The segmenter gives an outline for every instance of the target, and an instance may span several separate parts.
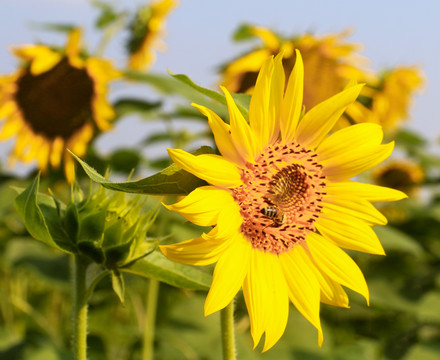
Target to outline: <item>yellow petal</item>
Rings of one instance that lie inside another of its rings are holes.
[[[31,62],[30,70],[33,75],[38,75],[49,70],[55,66],[62,58],[61,54],[52,50],[44,45],[32,45],[30,46],[25,46],[13,50],[16,55],[21,57]]]
[[[321,291],[321,296],[320,298],[321,302],[334,306],[349,308],[349,300],[347,295],[345,291],[340,284],[334,281],[322,272],[316,267],[311,267],[319,283]]]
[[[251,333],[254,343],[255,348],[264,332],[265,332],[265,343],[263,352],[268,350],[277,342],[284,332],[288,316],[288,296],[287,285],[277,256],[257,250],[251,251],[250,269],[243,284],[243,292],[250,319],[251,327]]]
[[[315,262],[319,269],[333,280],[361,294],[367,301],[369,304],[369,291],[363,275],[361,271],[354,261],[342,250],[338,247],[323,237],[315,233],[309,233],[306,240],[308,247]]]
[[[65,149],[64,154],[64,172],[67,180],[69,184],[73,184],[75,180],[75,160],[74,160],[72,155]]]
[[[217,261],[222,253],[231,243],[230,238],[226,241],[221,241],[213,239],[208,240],[202,237],[197,238],[170,245],[160,246],[159,247],[163,254],[169,259],[175,262],[192,265],[202,266],[211,264]]]
[[[220,241],[225,241],[238,232],[243,220],[241,216],[239,207],[236,203],[235,206],[231,205],[222,209],[218,216],[217,223],[216,227],[207,234],[202,234],[202,237],[209,239],[214,239]]]
[[[53,140],[53,141],[51,145],[50,156],[50,162],[53,167],[56,168],[59,166],[63,152],[64,146],[64,141],[62,137],[58,137]]]
[[[7,139],[13,136],[18,134],[23,127],[23,121],[19,115],[15,115],[10,116],[4,124],[1,130],[0,135],[0,140]]]
[[[111,121],[115,116],[115,112],[112,106],[108,102],[104,96],[95,96],[93,102],[93,106],[94,120],[98,128],[102,131],[109,130],[112,126]]]
[[[279,258],[284,274],[288,288],[289,298],[298,310],[311,324],[317,328],[318,332],[318,341],[320,347],[323,340],[323,336],[319,314],[320,308],[320,286],[314,272],[311,268],[315,266],[302,246],[296,246],[292,251],[281,254]]]
[[[317,105],[305,114],[297,129],[296,135],[296,139],[301,145],[306,147],[315,148],[319,145],[336,123],[345,110],[347,106],[354,102],[358,96],[363,86],[364,85],[355,85],[348,88]]]
[[[369,148],[378,146],[382,142],[383,136],[382,128],[380,125],[368,123],[356,124],[340,130],[334,133],[323,141],[317,150],[319,162],[335,157],[337,157],[353,150],[359,150],[363,148]]]
[[[213,279],[211,287],[206,299],[204,309],[205,317],[227,306],[233,299],[242,286],[245,277],[249,270],[249,263],[252,247],[249,241],[245,240],[240,233],[236,233],[236,236],[231,241],[230,245],[221,255],[216,265],[213,275]]]
[[[191,104],[195,107],[203,114],[208,117],[208,123],[213,133],[214,137],[217,147],[222,155],[228,160],[235,163],[239,166],[243,166],[243,159],[237,151],[233,142],[230,130],[230,126],[223,121],[220,117],[211,110],[203,106],[195,104]]]
[[[15,101],[3,98],[5,95],[0,94],[0,120],[11,116],[17,111],[17,106],[15,102]]]
[[[228,107],[229,114],[230,120],[230,126],[231,136],[236,149],[237,149],[243,160],[253,163],[255,158],[256,152],[256,142],[254,138],[254,135],[250,127],[239,110],[232,97],[226,88],[221,87],[222,91],[224,92]]]
[[[48,140],[44,139],[43,140],[38,148],[37,160],[38,168],[44,173],[47,169],[49,162],[50,147],[50,143]]]
[[[382,214],[369,202],[363,199],[354,199],[346,196],[332,197],[327,196],[322,204],[324,206],[323,213],[328,214],[328,217],[343,217],[345,214],[365,221],[371,224],[385,225],[387,221],[386,217]]]
[[[345,181],[343,182],[330,182],[326,187],[326,191],[329,196],[335,196],[335,197],[344,195],[350,197],[362,198],[372,202],[380,202],[397,201],[408,197],[402,192],[398,190],[376,185],[360,183],[352,181]]]
[[[332,181],[339,181],[349,179],[375,166],[383,161],[391,155],[394,147],[394,142],[367,148],[363,147],[359,149],[354,148],[349,151],[342,153],[338,156],[320,162],[323,167],[323,174]]]
[[[211,184],[223,187],[232,188],[236,187],[242,184],[239,170],[234,164],[217,155],[205,154],[196,156],[179,149],[167,149],[168,152],[172,160],[181,168],[206,181]]]
[[[288,143],[293,142],[298,124],[303,104],[304,69],[303,64],[302,57],[299,51],[295,49],[296,57],[296,62],[289,78],[284,98],[281,106],[280,119],[281,136],[284,143]]]
[[[69,33],[68,39],[65,50],[67,56],[71,59],[77,58],[79,54],[81,45],[82,32],[80,28],[76,28]]]
[[[225,209],[234,208],[238,207],[238,206],[233,199],[230,192],[213,186],[204,186],[198,188],[193,191],[182,200],[172,205],[163,205],[170,210],[178,212],[188,220],[199,226],[208,226],[216,224],[220,212]]]
[[[375,232],[364,222],[352,217],[343,216],[337,217],[330,216],[327,218],[321,217],[315,224],[316,227],[323,236],[337,245],[343,248],[379,255],[385,255],[384,250]]]
[[[251,26],[250,31],[252,34],[260,38],[263,42],[264,43],[264,47],[273,51],[277,50],[278,49],[280,45],[280,41],[277,35],[270,30],[266,28],[258,26]]]
[[[278,138],[279,128],[278,115],[284,91],[285,81],[284,69],[282,65],[282,54],[279,54],[274,60],[270,56],[264,63],[259,73],[254,91],[251,100],[249,109],[250,125],[256,139],[258,153],[266,146],[273,143]]]

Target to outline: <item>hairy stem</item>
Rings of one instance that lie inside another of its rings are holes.
[[[74,259],[72,268],[73,290],[72,292],[73,296],[73,344],[74,360],[87,360],[87,315],[88,305],[86,297],[87,290],[86,287],[86,277],[88,262],[82,256],[74,255]]]
[[[155,324],[156,322],[156,314],[158,298],[159,288],[159,281],[154,279],[149,279],[149,285],[147,299],[144,330],[143,343],[142,360],[153,360],[154,350]]]
[[[236,360],[235,334],[234,327],[234,300],[232,300],[230,304],[221,310],[221,327],[222,337],[223,359],[226,360]]]

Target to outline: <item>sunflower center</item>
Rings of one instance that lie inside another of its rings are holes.
[[[79,69],[71,66],[65,58],[48,71],[34,76],[28,69],[18,80],[15,98],[21,110],[24,119],[34,132],[50,139],[61,137],[65,139],[69,138],[88,121],[92,114],[92,102],[94,94],[94,85],[93,81],[85,69]]]
[[[308,233],[315,230],[314,224],[322,209],[321,201],[325,193],[326,180],[322,173],[322,167],[315,159],[317,155],[312,150],[306,149],[295,143],[291,143],[286,145],[276,144],[266,147],[257,158],[255,163],[247,163],[242,175],[243,185],[232,190],[234,199],[239,204],[243,221],[241,227],[241,231],[252,244],[254,248],[277,254],[290,250],[299,242],[303,241]]]

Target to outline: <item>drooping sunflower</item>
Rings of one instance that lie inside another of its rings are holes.
[[[70,34],[64,51],[56,50],[44,45],[30,45],[14,49],[14,54],[23,60],[22,66],[12,75],[0,77],[0,119],[7,118],[0,132],[0,141],[17,135],[16,143],[10,158],[11,162],[18,160],[28,162],[36,159],[38,168],[43,172],[47,172],[49,165],[57,169],[63,160],[66,179],[71,183],[75,176],[74,161],[67,148],[79,156],[84,155],[88,144],[95,132],[95,128],[104,131],[109,129],[115,112],[106,99],[107,83],[119,75],[110,62],[99,58],[82,56],[80,47],[81,37],[81,29],[75,29]]]
[[[231,92],[252,92],[257,77],[258,71],[267,57],[284,51],[283,66],[288,78],[296,59],[294,49],[298,49],[303,56],[304,70],[306,75],[304,85],[304,106],[309,109],[343,89],[352,78],[366,83],[357,100],[347,108],[337,125],[338,129],[354,123],[370,122],[380,124],[386,132],[406,117],[412,95],[422,85],[422,78],[419,70],[414,67],[398,67],[381,76],[366,68],[367,59],[359,55],[360,45],[345,41],[349,31],[321,36],[305,34],[291,38],[284,38],[264,27],[250,26],[248,32],[262,41],[262,46],[251,51],[247,54],[236,59],[223,68],[223,85]]]
[[[375,254],[385,253],[372,228],[374,224],[385,224],[387,219],[375,209],[371,202],[400,200],[406,196],[403,192],[374,185],[358,183],[349,179],[378,164],[391,154],[394,144],[381,144],[383,134],[380,125],[368,123],[357,124],[327,135],[347,107],[356,100],[363,86],[350,83],[345,90],[315,106],[302,117],[303,99],[303,65],[300,53],[296,50],[296,63],[285,88],[285,76],[282,64],[282,55],[266,60],[260,72],[251,98],[248,123],[237,107],[229,92],[223,87],[228,106],[230,126],[205,106],[195,105],[207,118],[221,155],[204,154],[196,156],[179,149],[169,149],[170,158],[181,168],[208,182],[208,186],[199,187],[179,202],[167,207],[199,226],[216,226],[210,231],[197,238],[159,248],[170,260],[193,265],[208,265],[216,262],[212,284],[205,303],[205,316],[217,311],[227,306],[242,287],[250,319],[252,337],[256,346],[265,332],[264,352],[272,347],[283,334],[287,321],[289,309],[289,299],[303,316],[317,328],[319,345],[323,340],[320,318],[320,302],[348,308],[348,297],[342,286],[347,287],[369,298],[368,288],[361,270],[340,247]]]
[[[127,45],[127,50],[129,54],[128,65],[131,69],[138,70],[148,69],[155,62],[155,54],[154,49],[162,47],[160,39],[163,33],[166,18],[169,14],[177,5],[177,0],[159,0],[140,9],[135,17],[129,26],[130,36]]]
[[[378,122],[383,128],[385,132],[391,132],[399,128],[404,120],[408,118],[408,112],[412,102],[414,94],[423,87],[424,80],[421,71],[415,66],[399,66],[389,70],[378,76],[374,81],[367,86],[363,92],[364,96],[369,108],[376,117]]]

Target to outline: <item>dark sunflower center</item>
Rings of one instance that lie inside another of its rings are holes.
[[[49,139],[60,137],[67,139],[86,123],[92,114],[92,101],[94,93],[94,84],[86,70],[72,67],[65,58],[47,72],[37,75],[32,75],[28,69],[17,81],[17,91],[15,95],[15,99],[27,124],[32,128],[34,132],[40,134]]]
[[[390,168],[381,175],[379,179],[380,184],[385,186],[390,187],[397,189],[401,189],[409,186],[414,185],[414,181],[409,172],[402,169],[394,168]]]

